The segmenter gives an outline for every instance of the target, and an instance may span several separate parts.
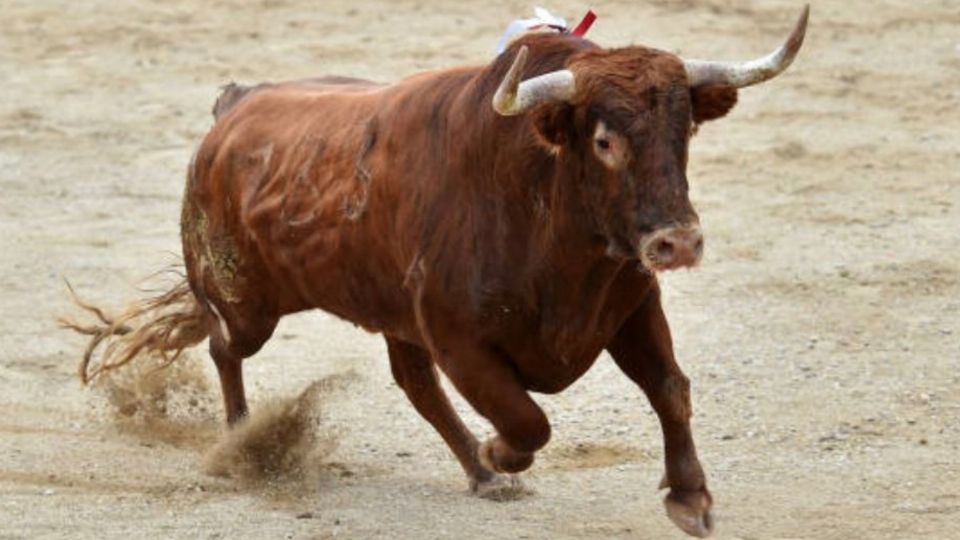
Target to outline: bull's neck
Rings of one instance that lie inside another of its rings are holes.
[[[607,244],[587,206],[583,190],[583,165],[563,150],[554,152],[539,140],[529,119],[520,117],[510,119],[492,118],[487,130],[469,129],[463,134],[462,143],[484,148],[485,163],[476,162],[473,169],[481,174],[461,176],[470,180],[459,186],[465,193],[464,201],[467,212],[482,216],[471,240],[481,247],[473,260],[469,255],[460,260],[471,266],[468,272],[480,293],[471,295],[479,311],[483,313],[484,299],[522,298],[521,302],[542,321],[564,320],[579,328],[595,328],[617,276],[626,262],[607,256]]]
[[[501,116],[491,107],[494,88],[487,79],[500,70],[494,65],[479,72],[474,80],[457,97],[442,104],[447,127],[445,135],[447,180],[446,190],[458,193],[455,200],[485,218],[477,225],[493,238],[507,240],[533,259],[548,262],[559,256],[575,255],[585,262],[589,259],[605,257],[606,244],[587,206],[583,186],[583,164],[565,148],[551,148],[537,134],[532,115]],[[511,253],[512,249],[500,249],[504,253]]]
[[[445,73],[442,79],[420,80],[419,97],[432,96],[430,112],[420,123],[428,127],[426,148],[433,148],[438,182],[422,193],[424,213],[418,251],[428,262],[435,261],[437,269],[446,269],[446,282],[453,288],[464,286],[480,290],[525,287],[561,266],[572,282],[583,278],[577,274],[617,265],[605,256],[605,243],[596,233],[592,218],[585,208],[585,200],[575,178],[583,171],[571,169],[563,151],[554,152],[539,140],[530,114],[507,117],[497,115],[492,106],[492,97],[512,57],[502,57],[490,65],[470,72],[462,70]],[[556,69],[572,51],[556,51],[540,68],[544,70]],[[558,47],[569,47],[566,42],[558,42]]]
[[[453,188],[462,191],[460,200],[473,211],[485,216],[478,233],[496,242],[505,242],[495,248],[495,253],[505,255],[504,264],[510,266],[522,259],[533,265],[555,266],[558,261],[574,258],[584,267],[605,258],[606,243],[588,209],[582,187],[582,164],[566,155],[566,150],[548,148],[536,135],[531,119],[525,116],[499,117],[492,110],[470,126],[451,136],[458,140],[456,153],[467,157],[457,165],[464,173],[451,175],[457,185]]]

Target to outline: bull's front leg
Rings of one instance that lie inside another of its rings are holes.
[[[688,534],[699,537],[709,536],[713,528],[711,513],[712,499],[707,487],[704,473],[697,457],[689,420],[692,413],[689,389],[689,381],[675,361],[669,328],[661,306],[659,287],[654,286],[641,307],[629,317],[608,346],[608,350],[624,373],[642,388],[659,418],[663,432],[666,470],[660,487],[671,489],[664,501],[668,515],[673,522]]]
[[[497,493],[496,498],[515,498],[528,493],[513,475],[529,468],[534,462],[535,453],[545,446],[550,438],[551,428],[545,413],[533,399],[517,376],[515,369],[503,353],[476,340],[470,331],[463,330],[465,323],[457,320],[457,314],[440,306],[425,306],[421,299],[416,304],[418,320],[424,335],[429,337],[428,346],[433,360],[473,408],[493,425],[497,434],[480,444],[477,449],[477,459],[483,468],[498,474],[493,487]],[[481,485],[481,492],[488,487]]]
[[[469,342],[452,340],[436,348],[437,362],[452,383],[473,408],[493,425],[497,434],[480,444],[477,450],[478,461],[486,468],[500,474],[492,487],[480,486],[485,490],[494,492],[490,498],[513,499],[529,493],[514,475],[527,469],[533,464],[535,453],[547,444],[551,430],[548,419],[517,378],[512,366],[496,352]]]
[[[450,448],[470,479],[472,488],[481,483],[489,481],[495,474],[480,463],[477,456],[479,443],[457,414],[439,383],[434,366],[427,351],[413,345],[387,337],[387,343],[392,372],[397,383],[404,391],[416,409],[438,432]]]
[[[479,454],[480,443],[463,423],[448,399],[438,380],[435,367],[427,350],[389,337],[386,340],[393,374],[397,383],[405,392],[416,409],[438,432],[455,455],[470,480],[470,489],[482,497],[495,499],[509,497],[511,491],[518,488],[512,478],[503,477],[481,462]]]

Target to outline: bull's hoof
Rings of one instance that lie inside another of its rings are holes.
[[[534,453],[519,452],[512,449],[498,437],[494,437],[483,442],[479,447],[477,456],[481,465],[490,470],[499,473],[515,474],[527,470],[534,462]]]
[[[712,499],[708,491],[705,489],[697,491],[682,491],[674,489],[665,497],[664,502],[668,516],[674,524],[689,535],[700,538],[707,537],[713,533],[714,523],[711,513]]]
[[[477,481],[475,480],[471,482],[471,491],[478,497],[499,502],[504,502],[522,499],[534,493],[533,491],[525,486],[518,476],[512,475],[495,474],[491,479],[483,481]]]

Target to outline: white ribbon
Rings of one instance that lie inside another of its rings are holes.
[[[534,11],[535,17],[527,19],[517,19],[510,23],[498,41],[496,50],[497,54],[503,53],[513,36],[526,31],[530,29],[542,26],[547,26],[560,29],[562,31],[567,30],[567,24],[565,20],[552,14],[544,8],[535,6]]]

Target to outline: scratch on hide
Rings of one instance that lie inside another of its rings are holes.
[[[366,160],[377,141],[377,133],[378,127],[376,118],[369,120],[364,131],[363,138],[355,165],[355,171],[359,184],[360,195],[354,200],[346,200],[344,206],[344,213],[348,220],[355,221],[361,218],[366,211],[369,191],[369,185],[372,179],[372,175],[366,164]]]

